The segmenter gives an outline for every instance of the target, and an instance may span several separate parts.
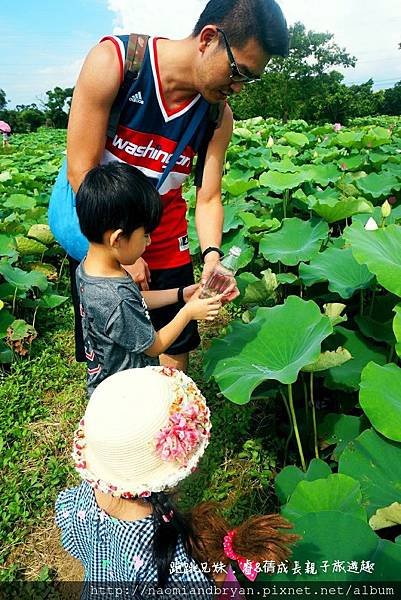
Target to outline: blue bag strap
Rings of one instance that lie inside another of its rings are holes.
[[[155,188],[159,190],[188,144],[205,116],[210,105],[203,99],[201,99],[201,103],[180,140],[173,154],[161,176]]]

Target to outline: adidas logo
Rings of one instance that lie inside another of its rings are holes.
[[[128,100],[135,103],[144,104],[144,102],[142,98],[141,92],[139,91],[131,96]]]

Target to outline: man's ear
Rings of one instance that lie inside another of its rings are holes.
[[[106,235],[108,235],[108,243],[112,248],[120,246],[119,245],[120,240],[123,235],[123,231],[120,227],[120,229],[114,230],[110,232],[107,232]]]
[[[212,25],[206,25],[202,30],[199,35],[199,48],[203,53],[207,46],[211,45],[212,42],[219,38],[218,37],[216,29],[216,26]]]

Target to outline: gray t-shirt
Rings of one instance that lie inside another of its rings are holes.
[[[155,331],[151,322],[147,307],[138,287],[129,275],[118,277],[98,277],[85,274],[82,261],[76,271],[77,288],[79,293],[84,342],[88,369],[87,382],[89,397],[97,385],[107,377],[117,372],[131,368],[142,367],[159,364],[159,359],[146,356],[143,352],[153,344],[155,337]]]

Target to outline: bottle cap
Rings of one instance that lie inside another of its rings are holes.
[[[239,257],[241,254],[242,250],[240,247],[234,246],[230,248],[229,253],[230,254],[234,256]]]

